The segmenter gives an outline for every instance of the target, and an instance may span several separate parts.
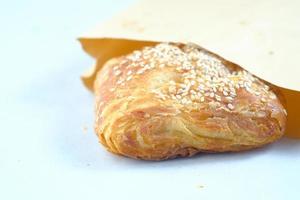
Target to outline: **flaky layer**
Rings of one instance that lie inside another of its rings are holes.
[[[147,47],[140,51],[136,51],[131,54],[108,61],[98,74],[95,83],[96,107],[96,116],[95,129],[101,143],[111,152],[135,158],[154,160],[158,160],[183,156],[191,156],[198,152],[214,152],[237,151],[255,148],[274,141],[283,135],[286,121],[286,112],[276,95],[268,85],[236,65],[195,45],[167,44],[160,44],[154,47]]]

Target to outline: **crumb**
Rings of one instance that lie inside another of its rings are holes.
[[[204,188],[204,185],[197,185],[197,188],[200,189]]]
[[[88,129],[87,125],[83,125],[82,128],[83,133],[86,134],[88,130]]]
[[[239,23],[239,24],[245,26],[243,25],[248,25],[248,22],[244,20],[241,20]]]

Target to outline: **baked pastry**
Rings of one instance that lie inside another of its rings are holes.
[[[95,130],[101,143],[111,152],[134,158],[149,160],[159,160],[177,157],[191,156],[199,152],[217,152],[240,151],[255,148],[275,141],[283,135],[286,123],[286,112],[278,96],[272,87],[238,66],[194,44],[182,44],[162,43],[155,46],[132,52],[131,54],[109,60],[98,73],[94,85],[96,108]]]

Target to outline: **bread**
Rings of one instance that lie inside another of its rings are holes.
[[[240,151],[255,148],[275,141],[283,135],[286,123],[286,112],[278,96],[270,86],[236,65],[198,46],[191,44],[182,44],[162,43],[152,47],[148,47],[125,56],[114,58],[108,61],[98,73],[94,84],[96,111],[95,129],[100,141],[110,152],[134,158],[149,160],[160,160],[178,157],[191,156],[199,152],[221,152]]]

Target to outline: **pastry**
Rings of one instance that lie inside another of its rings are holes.
[[[273,86],[266,83],[238,66],[211,52],[193,44],[161,43],[155,46],[145,47],[141,50],[137,50],[127,55],[110,59],[98,73],[94,83],[96,115],[95,130],[100,142],[111,152],[133,158],[149,160],[160,160],[178,157],[191,156],[199,152],[226,152],[247,150],[259,147],[275,141],[283,135],[286,123],[286,113],[280,96]]]

